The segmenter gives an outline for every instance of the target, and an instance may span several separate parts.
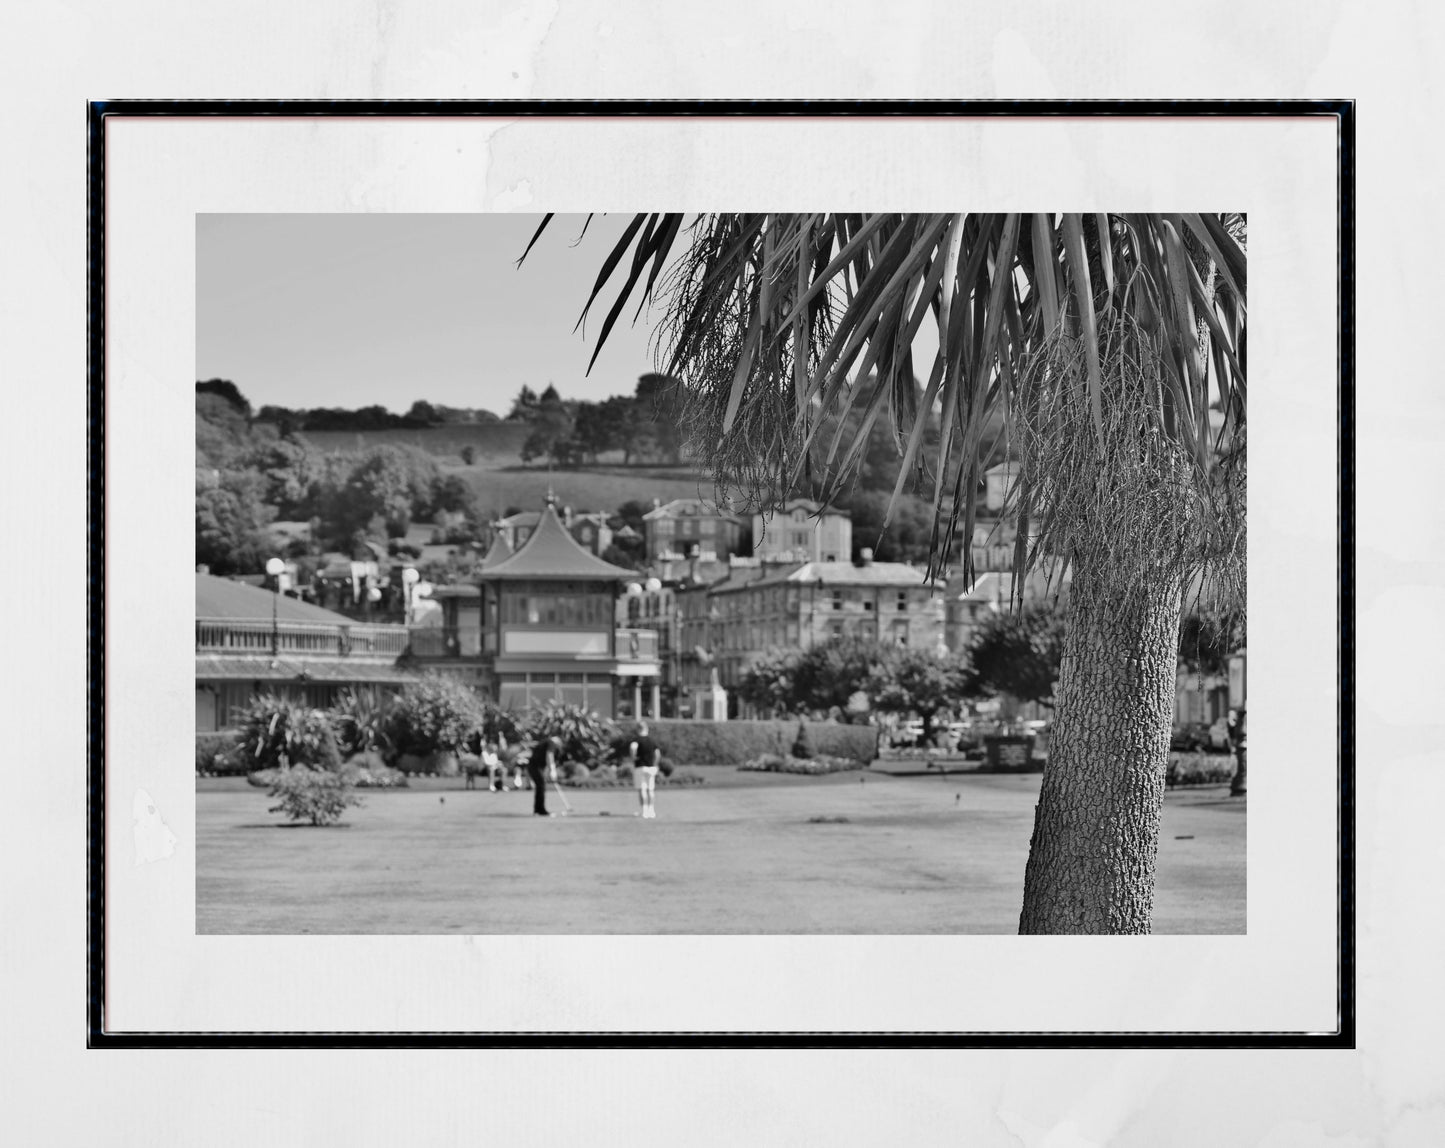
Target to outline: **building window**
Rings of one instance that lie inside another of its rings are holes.
[[[908,592],[904,590],[897,591],[897,609],[900,611],[906,611],[908,608]]]
[[[865,599],[862,605],[865,612],[872,612],[873,610],[874,603],[870,600]]]
[[[844,634],[844,626],[842,622],[835,622],[831,624],[830,633],[833,638],[841,638]]]
[[[897,645],[905,647],[908,645],[908,628],[906,623],[895,622],[892,627],[892,636],[893,640]]]
[[[834,590],[831,595],[832,609],[836,611],[843,609],[844,592],[841,590]]]

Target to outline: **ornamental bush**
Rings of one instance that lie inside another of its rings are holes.
[[[444,674],[430,673],[408,684],[391,705],[385,731],[395,754],[426,758],[436,754],[458,754],[466,749],[483,727],[486,716],[485,706],[479,695],[462,681]]]
[[[560,767],[565,771],[572,762],[590,766],[604,762],[611,756],[612,745],[618,734],[615,724],[582,707],[553,700],[525,714],[522,733],[532,743],[553,736],[562,742]]]
[[[341,761],[333,728],[325,711],[309,708],[291,699],[268,693],[255,697],[243,712],[238,736],[239,752],[247,771],[294,766],[316,767],[334,772],[339,769]]]
[[[350,780],[339,772],[302,766],[293,766],[278,773],[267,795],[280,799],[277,805],[270,807],[270,812],[283,814],[292,821],[309,821],[312,826],[335,825],[347,807],[362,805],[361,799],[354,794]]]
[[[387,730],[389,704],[368,691],[348,689],[340,695],[330,712],[342,756],[349,757],[362,753],[376,752],[384,754],[392,747]]]
[[[213,775],[237,775],[247,773],[248,765],[240,749],[238,732],[233,729],[213,732],[202,732],[196,734],[196,770],[198,774]]]

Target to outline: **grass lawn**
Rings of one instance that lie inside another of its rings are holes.
[[[548,819],[530,816],[531,793],[466,791],[455,781],[425,781],[410,791],[370,791],[338,828],[286,827],[263,792],[231,778],[197,782],[197,929],[199,933],[566,934],[1011,933],[1016,930],[1038,775],[893,777],[873,772],[812,778],[746,773],[715,766],[705,786],[658,790],[658,820],[640,821],[631,789],[568,791],[573,813]],[[1224,786],[1168,794],[1161,838],[1154,930],[1159,933],[1243,933],[1245,928],[1245,798],[1229,798]]]

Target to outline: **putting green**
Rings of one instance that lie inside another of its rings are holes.
[[[893,777],[870,771],[816,778],[747,774],[718,766],[704,786],[658,790],[656,821],[633,817],[637,798],[631,789],[566,791],[573,812],[547,819],[532,817],[530,792],[465,791],[459,782],[423,781],[415,790],[368,792],[339,828],[286,827],[263,791],[233,780],[201,780],[197,786],[197,928],[199,933],[560,934],[1013,933],[1017,924],[1038,776],[968,775]],[[1154,924],[1156,933],[1243,933],[1245,926],[1245,802],[1213,787],[1168,795],[1164,815]],[[563,814],[565,805],[553,795],[548,808]]]

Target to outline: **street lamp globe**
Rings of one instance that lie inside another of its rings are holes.
[[[286,566],[285,561],[278,557],[273,557],[266,562],[265,571],[268,575],[274,578],[285,572]]]
[[[420,575],[417,569],[413,567],[405,567],[402,572],[402,581],[408,585],[413,585],[419,581]]]

